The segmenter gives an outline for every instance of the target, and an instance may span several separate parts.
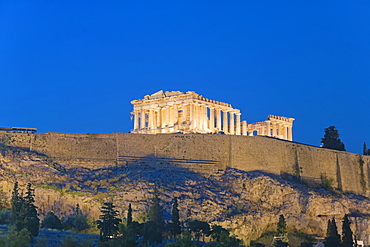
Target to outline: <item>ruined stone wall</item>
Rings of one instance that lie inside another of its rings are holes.
[[[45,154],[57,162],[70,167],[81,166],[91,168],[96,168],[115,165],[142,166],[159,166],[171,169],[187,169],[198,172],[213,172],[230,167],[246,171],[258,170],[278,175],[294,176],[311,183],[321,183],[323,177],[335,187],[347,192],[354,192],[360,194],[370,195],[367,189],[370,183],[370,157],[340,151],[330,150],[297,143],[258,136],[239,136],[195,134],[168,134],[154,135],[118,133],[110,134],[80,134],[46,133],[29,134],[15,133],[0,133],[0,138],[8,145],[20,147]],[[361,171],[359,158],[362,157],[364,164]]]

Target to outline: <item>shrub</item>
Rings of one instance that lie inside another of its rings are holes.
[[[41,224],[41,228],[47,228],[61,230],[63,228],[60,219],[52,212],[48,212],[46,216],[42,222]]]

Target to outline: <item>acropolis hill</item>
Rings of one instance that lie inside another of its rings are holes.
[[[152,95],[147,95],[141,100],[133,100],[134,110],[134,128],[131,133],[97,134],[39,133],[24,133],[0,132],[0,136],[8,145],[24,148],[42,153],[52,158],[55,162],[70,167],[80,167],[95,168],[109,166],[124,166],[128,165],[147,166],[164,166],[168,169],[184,168],[194,172],[210,173],[228,168],[235,168],[244,171],[261,171],[278,175],[297,176],[302,180],[314,184],[320,184],[323,178],[332,180],[334,187],[342,191],[368,195],[369,175],[370,157],[351,153],[321,148],[288,141],[293,138],[291,133],[293,118],[279,117],[270,115],[266,121],[257,123],[248,124],[244,121],[240,123],[240,111],[233,108],[229,104],[207,99],[193,92],[182,93],[178,91],[168,92],[160,91]],[[364,165],[359,164],[360,157],[364,161]],[[225,133],[220,135],[211,133]],[[253,137],[254,132],[259,135]]]
[[[256,239],[264,233],[274,231],[279,215],[284,213],[289,227],[308,234],[325,237],[328,219],[335,217],[338,222],[348,213],[353,223],[352,228],[358,239],[370,245],[370,200],[357,195],[369,196],[370,157],[346,152],[321,148],[294,142],[292,132],[293,118],[269,115],[266,121],[255,123],[241,121],[240,110],[235,109],[229,104],[207,99],[193,92],[159,92],[134,101],[133,117],[134,123],[132,133],[95,134],[37,133],[36,129],[16,128],[0,128],[0,186],[10,199],[14,181],[19,181],[21,187],[30,182],[35,185],[36,203],[41,217],[52,210],[62,219],[72,214],[77,202],[85,214],[98,218],[102,202],[113,199],[122,217],[127,213],[128,203],[132,204],[134,218],[146,211],[155,186],[160,186],[160,197],[168,216],[171,211],[171,202],[175,196],[179,198],[180,216],[182,221],[190,218],[204,221],[230,229],[248,246],[250,239]],[[323,189],[323,185],[330,185],[337,193]]]

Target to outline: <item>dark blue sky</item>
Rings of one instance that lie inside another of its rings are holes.
[[[41,132],[104,133],[127,132],[133,127],[130,119],[131,101],[160,90],[195,91],[207,98],[226,102],[241,110],[243,119],[249,122],[264,121],[269,113],[296,118],[293,135],[295,141],[319,146],[325,127],[336,125],[348,151],[361,153],[364,140],[370,145],[370,97],[370,0],[340,1],[318,0],[308,1],[286,0],[252,1],[76,1],[1,0],[0,5],[0,83],[1,87],[0,126],[13,126],[36,127]]]

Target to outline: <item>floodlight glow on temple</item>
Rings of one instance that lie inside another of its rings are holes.
[[[185,93],[180,91],[165,91],[161,90],[151,95],[147,95],[142,99],[131,101],[134,108],[132,113],[134,116],[134,127],[131,133],[148,134],[173,133],[196,133],[219,134],[252,136],[257,135],[268,136],[286,140],[292,141],[292,130],[294,118],[271,115],[269,115],[265,121],[253,123],[247,123],[247,121],[241,121],[241,113],[239,109],[233,108],[230,104],[208,99],[203,97],[193,91],[189,91]]]

